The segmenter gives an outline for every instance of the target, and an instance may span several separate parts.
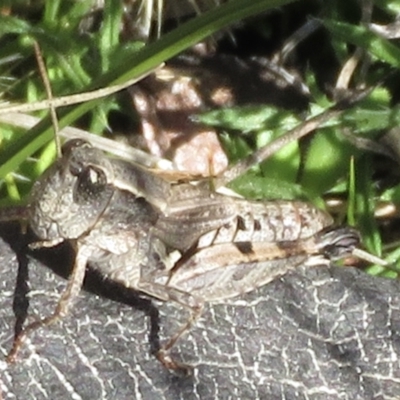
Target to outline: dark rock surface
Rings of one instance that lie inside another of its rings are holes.
[[[301,268],[251,293],[223,304],[208,305],[201,319],[190,333],[178,342],[173,354],[194,367],[193,377],[178,377],[167,370],[150,354],[159,334],[161,342],[185,319],[186,311],[172,305],[142,299],[132,292],[105,282],[91,273],[69,317],[54,326],[36,331],[25,345],[16,364],[8,365],[4,362],[17,325],[52,312],[66,283],[65,278],[71,258],[67,247],[31,252],[26,251],[26,240],[20,233],[17,225],[3,223],[0,227],[0,286],[0,345],[2,357],[0,361],[0,391],[3,399],[267,399],[400,399],[400,282],[369,276],[353,268],[323,267]]]

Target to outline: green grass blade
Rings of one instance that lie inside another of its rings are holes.
[[[148,72],[160,64],[210,35],[234,22],[258,13],[293,2],[295,0],[260,0],[256,1],[240,0],[232,0],[232,1],[213,9],[197,18],[187,22],[155,42],[128,56],[123,60],[116,62],[112,69],[90,85],[84,91],[116,84],[120,84]],[[53,138],[53,130],[50,119],[47,117],[24,135],[13,142],[0,154],[0,178],[4,177]],[[77,119],[100,103],[103,99],[97,99],[77,106],[70,111],[60,113],[59,127],[62,128],[73,123]]]
[[[398,46],[370,31],[366,28],[362,26],[357,26],[341,22],[329,20],[324,20],[323,23],[334,36],[345,42],[348,42],[356,45],[362,48],[378,58],[378,59],[391,65],[397,68],[400,68],[400,50]]]

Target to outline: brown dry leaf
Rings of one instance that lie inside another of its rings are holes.
[[[289,84],[257,59],[242,59],[228,55],[208,54],[194,49],[191,54],[172,60],[168,65],[131,88],[130,92],[136,109],[141,117],[142,134],[147,147],[151,153],[174,161],[178,168],[194,175],[206,176],[219,174],[225,170],[228,164],[227,158],[218,140],[216,131],[212,128],[203,126],[193,121],[190,116],[212,109],[247,104],[272,104],[300,110],[305,105],[306,97],[295,85]]]
[[[130,90],[135,106],[141,117],[142,133],[148,148],[152,154],[171,159],[176,165],[179,170],[186,171],[194,175],[208,176],[218,174],[225,170],[228,164],[228,159],[219,142],[216,131],[211,128],[202,126],[190,119],[191,115],[201,112],[205,109],[205,103],[196,85],[195,79],[184,75],[179,75],[176,70],[164,68],[156,74],[144,80],[140,85],[136,85]]]

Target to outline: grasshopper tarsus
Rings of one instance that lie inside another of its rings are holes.
[[[25,340],[25,337],[22,332],[17,336],[14,339],[13,345],[10,351],[6,357],[6,363],[10,364],[14,364],[16,362],[19,351],[23,345]]]
[[[7,363],[11,364],[15,362],[17,358],[18,354],[20,350],[23,346],[27,338],[35,331],[44,327],[52,325],[56,323],[68,314],[68,310],[73,301],[75,297],[68,289],[71,285],[69,284],[63,294],[53,314],[49,316],[39,320],[33,322],[26,326],[14,339],[12,347],[9,353],[6,358]]]
[[[33,332],[43,327],[48,326],[58,321],[62,316],[55,313],[50,316],[33,322],[25,327],[14,339],[12,347],[6,358],[6,363],[13,364],[17,359],[18,355],[26,340]]]
[[[178,374],[187,377],[193,375],[193,367],[187,364],[177,361],[171,357],[170,352],[166,351],[162,348],[163,349],[159,349],[156,353],[156,357],[161,363],[164,367],[171,371],[173,371]]]

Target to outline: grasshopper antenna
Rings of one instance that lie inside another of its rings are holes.
[[[61,155],[61,147],[58,134],[59,132],[59,127],[57,115],[55,106],[53,102],[53,95],[50,82],[45,64],[41,50],[39,45],[36,39],[33,43],[34,47],[35,55],[38,65],[41,77],[43,81],[49,102],[49,106],[54,132],[57,155],[59,158]]]

